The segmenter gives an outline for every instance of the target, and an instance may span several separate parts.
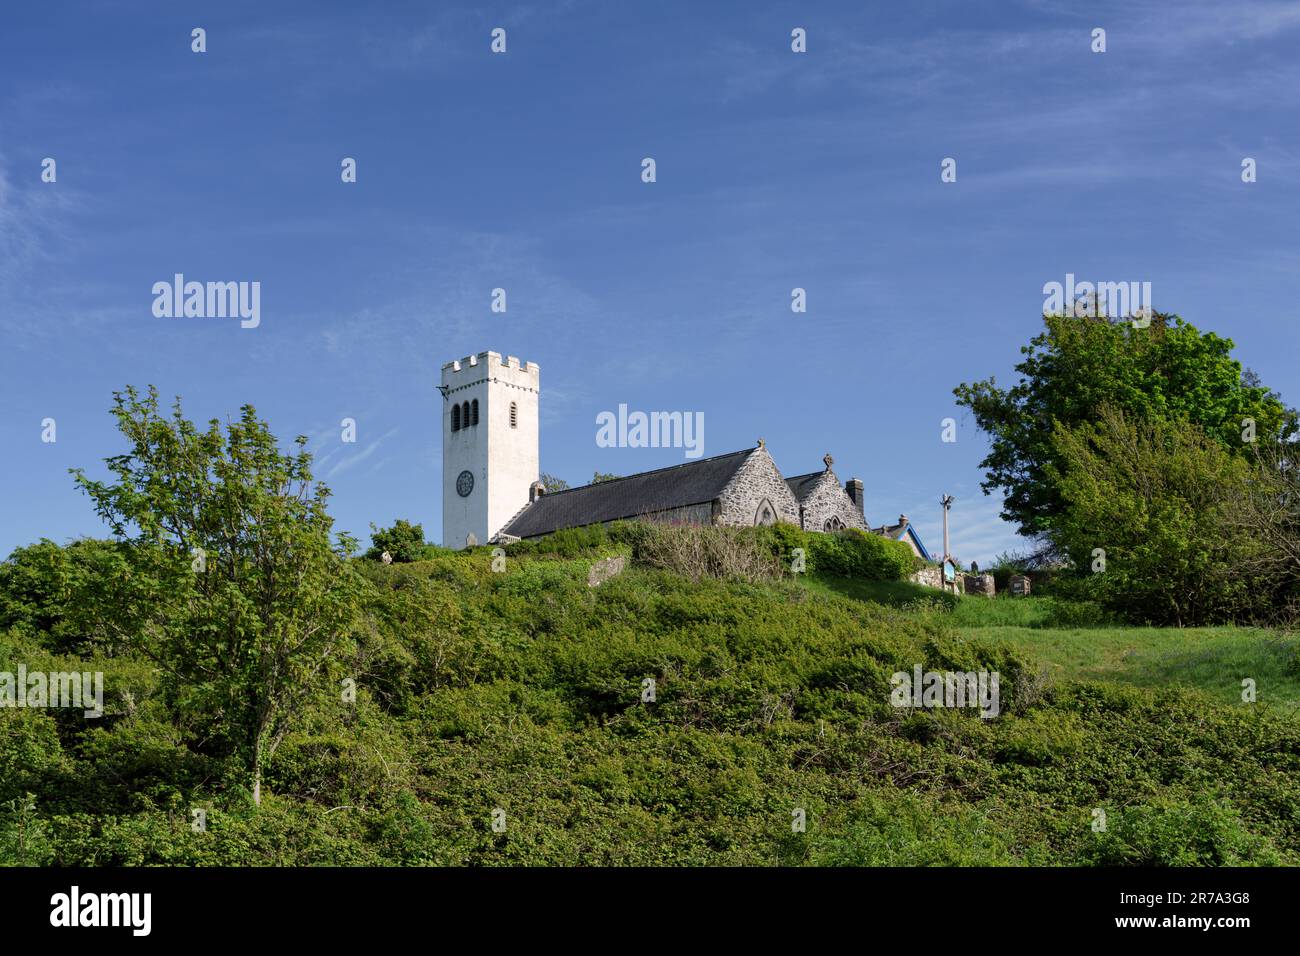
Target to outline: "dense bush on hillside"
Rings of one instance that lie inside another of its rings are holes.
[[[574,557],[613,549],[627,551],[638,563],[679,573],[695,581],[704,576],[752,581],[800,573],[819,573],[877,581],[904,580],[921,565],[907,544],[852,529],[833,534],[805,531],[789,524],[747,528],[720,526],[665,525],[648,522],[618,522],[611,524],[564,530],[542,538],[509,545],[509,553]]]
[[[595,547],[569,561],[513,548],[497,572],[489,548],[393,566],[357,559],[362,614],[336,675],[355,682],[355,701],[338,684],[313,696],[266,767],[262,807],[254,809],[241,762],[213,747],[149,662],[117,647],[74,658],[57,589],[24,586],[23,609],[0,639],[0,667],[94,668],[107,673],[107,716],[95,722],[68,711],[0,709],[0,859],[7,863],[114,864],[739,864],[1300,863],[1300,728],[1262,706],[1224,706],[1188,690],[1152,692],[1097,683],[1044,685],[1036,667],[1004,647],[957,638],[948,613],[900,610],[810,591],[797,580],[721,581],[637,566],[594,589],[585,582]],[[993,669],[1001,675],[1001,716],[985,721],[970,712],[895,709],[889,702],[891,673],[923,669]],[[1091,829],[1096,807],[1109,814],[1106,833]],[[206,832],[191,831],[195,808],[206,810]],[[791,829],[795,810],[806,811],[806,833]],[[505,811],[505,832],[491,828],[496,809]]]
[[[1243,457],[1231,455],[1221,444],[1190,423],[1128,415],[1107,405],[1100,410],[1096,422],[1071,428],[1058,425],[1054,438],[1060,464],[1047,467],[1064,501],[1064,511],[1052,520],[1050,536],[1081,571],[1080,589],[1133,622],[1188,626],[1214,622],[1252,619],[1273,602],[1278,579],[1256,579],[1247,574],[1254,554],[1264,546],[1255,536],[1232,527],[1232,513],[1252,482],[1253,465]]]
[[[372,523],[372,543],[365,556],[373,560],[380,560],[386,552],[392,561],[402,563],[417,560],[424,556],[426,547],[422,525],[412,523],[399,518],[391,528],[379,528]]]
[[[954,392],[990,440],[983,490],[1003,492],[1003,513],[1042,549],[1036,557],[1067,558],[1071,571],[1035,573],[1035,584],[1069,596],[1086,596],[1134,624],[1293,623],[1300,615],[1300,498],[1294,495],[1298,413],[1232,357],[1233,341],[1199,330],[1175,315],[1155,313],[1145,323],[1076,316],[1066,302],[1066,314],[1044,315],[1044,331],[1023,347],[1017,382],[1007,389],[991,379],[959,386]]]

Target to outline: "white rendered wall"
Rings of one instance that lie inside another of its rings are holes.
[[[446,395],[442,403],[443,450],[443,544],[448,547],[463,548],[471,532],[479,544],[485,544],[528,502],[529,488],[539,477],[539,367],[534,363],[521,363],[517,358],[487,351],[442,366],[442,382]],[[479,424],[451,431],[452,405],[479,401]],[[468,471],[474,476],[474,487],[468,498],[459,496],[456,486],[461,471]],[[516,407],[516,425],[510,426],[510,403]]]

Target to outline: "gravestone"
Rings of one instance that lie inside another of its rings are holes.
[[[600,560],[594,563],[589,571],[588,580],[588,587],[595,587],[607,580],[621,573],[625,566],[625,558],[621,556],[615,556]]]
[[[1018,597],[1028,596],[1031,592],[1031,581],[1029,577],[1024,575],[1014,575],[1010,578],[1009,585],[1009,590],[1012,595]]]

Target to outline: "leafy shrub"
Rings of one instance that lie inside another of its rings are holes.
[[[1206,797],[1190,799],[1156,799],[1151,802],[1115,809],[1107,814],[1106,826],[1084,850],[1087,861],[1097,865],[1163,866],[1172,867],[1205,866],[1276,865],[1281,861],[1275,849],[1251,831],[1234,807]]]
[[[1300,727],[1266,708],[1225,705],[1192,692],[1069,682],[1047,685],[1033,664],[993,641],[963,639],[952,626],[964,608],[998,605],[964,598],[957,611],[891,608],[851,597],[851,587],[898,589],[901,583],[827,577],[846,591],[782,577],[688,579],[673,571],[639,564],[593,589],[585,581],[593,552],[566,559],[511,550],[504,571],[494,572],[489,548],[397,565],[352,561],[364,584],[362,625],[321,694],[313,695],[266,769],[269,792],[254,811],[240,761],[207,750],[203,728],[170,700],[147,662],[130,654],[112,660],[129,674],[134,706],[114,698],[103,722],[67,715],[0,709],[0,785],[5,799],[35,793],[30,861],[68,865],[943,865],[1300,863]],[[928,670],[998,670],[1002,713],[988,721],[969,711],[900,711],[889,703],[890,675],[919,665]],[[774,541],[803,547],[799,529],[718,529],[775,562]],[[646,549],[683,529],[634,525],[606,529],[609,548]],[[0,634],[0,662],[39,659],[41,635]],[[0,823],[0,862],[15,862],[13,809]],[[1099,838],[1089,826],[1091,807],[1107,807],[1112,834]],[[492,833],[490,812],[496,806],[510,814],[508,834]],[[189,808],[207,808],[207,833],[191,833]],[[355,678],[356,702],[340,701],[336,677]],[[807,809],[808,832],[790,833],[791,807]],[[643,700],[647,678],[654,680],[654,701]],[[1052,608],[1034,599],[1007,607]]]
[[[564,558],[575,558],[610,549],[611,542],[615,540],[606,526],[598,524],[589,526],[564,529],[537,539],[515,542],[508,546],[508,551],[512,556],[535,555],[552,555]]]
[[[1064,508],[1052,521],[1051,536],[1085,574],[1087,595],[1132,622],[1189,626],[1250,616],[1252,604],[1268,603],[1272,591],[1245,571],[1262,544],[1231,526],[1230,513],[1236,501],[1247,495],[1251,465],[1189,422],[1126,415],[1112,408],[1102,408],[1096,422],[1069,429],[1058,425],[1053,442],[1060,463],[1047,470],[1058,488]],[[1090,573],[1098,547],[1105,552],[1105,573]]]
[[[386,551],[394,562],[411,562],[423,557],[426,546],[422,524],[412,524],[403,519],[398,519],[391,528],[381,529],[372,524],[372,544],[364,557],[373,560],[380,560]]]
[[[0,566],[0,629],[17,628],[29,633],[43,633],[52,649],[60,651],[89,651],[97,644],[106,643],[102,630],[83,612],[92,599],[89,594],[100,582],[125,573],[124,546],[115,542],[86,538],[61,546],[47,539],[30,546],[15,549]]]
[[[796,549],[802,549],[805,559],[805,570],[809,573],[876,581],[898,581],[907,578],[920,567],[920,562],[906,543],[854,529],[833,533],[809,532],[784,522],[769,527],[753,529],[754,536],[782,560],[784,567],[790,569]]]

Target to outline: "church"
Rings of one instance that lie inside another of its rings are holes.
[[[540,483],[539,414],[540,368],[534,363],[488,351],[443,364],[439,389],[443,397],[443,541],[454,548],[535,538],[568,528],[625,520],[647,520],[673,523],[754,526],[785,522],[807,530],[829,532],[853,528],[907,542],[918,556],[933,560],[905,515],[895,524],[872,529],[865,515],[862,481],[852,477],[841,484],[828,453],[820,470],[785,478],[761,438],[754,447],[548,494]]]

